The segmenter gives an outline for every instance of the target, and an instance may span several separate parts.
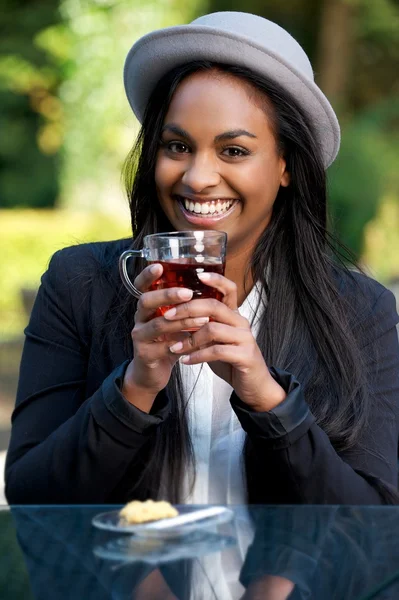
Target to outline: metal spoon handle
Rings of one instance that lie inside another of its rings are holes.
[[[153,522],[145,525],[145,529],[167,529],[187,524],[187,523],[194,522],[207,518],[223,514],[225,512],[229,510],[224,507],[210,507],[208,508],[199,510],[191,512],[187,514],[158,521]]]

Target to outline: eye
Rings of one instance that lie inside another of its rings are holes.
[[[234,146],[230,146],[223,148],[222,154],[230,158],[240,158],[240,157],[249,155],[250,153],[249,151],[243,148]]]
[[[178,141],[172,141],[168,142],[163,142],[163,146],[169,151],[173,153],[181,154],[189,152],[189,148],[185,143]]]

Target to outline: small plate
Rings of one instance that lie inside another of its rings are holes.
[[[200,557],[207,554],[220,552],[227,548],[234,546],[237,542],[234,537],[212,533],[205,531],[197,531],[183,538],[165,539],[157,539],[151,538],[145,539],[132,536],[124,536],[109,541],[103,545],[94,546],[93,551],[94,555],[102,559],[125,563],[132,563],[139,562],[153,564],[160,564],[174,561]]]
[[[194,509],[187,506],[179,507],[180,512],[179,516],[150,522],[142,524],[128,524],[124,522],[120,518],[118,510],[98,514],[93,518],[92,523],[97,528],[110,531],[130,533],[142,537],[151,538],[166,539],[183,536],[199,529],[207,528],[228,522],[234,517],[233,511],[225,507],[208,507],[204,509]]]

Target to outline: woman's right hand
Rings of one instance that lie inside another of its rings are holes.
[[[193,292],[185,288],[171,288],[149,291],[152,284],[161,277],[163,270],[162,265],[154,264],[147,267],[135,278],[134,286],[143,293],[138,301],[135,317],[135,325],[131,333],[133,342],[134,356],[125,373],[122,391],[125,398],[132,404],[145,412],[149,412],[158,392],[164,388],[168,382],[174,365],[179,360],[179,356],[170,352],[169,347],[175,341],[183,341],[189,334],[183,329],[198,328],[208,322],[207,318],[195,319],[191,318],[177,321],[168,321],[162,316],[154,316],[159,307],[180,304],[191,300]]]

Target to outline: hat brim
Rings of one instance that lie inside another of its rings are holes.
[[[309,117],[322,152],[323,162],[326,168],[333,162],[338,152],[340,141],[340,129],[335,113],[326,97],[315,83],[299,71],[295,69],[279,56],[242,35],[238,35],[221,29],[205,26],[183,25],[155,31],[144,36],[133,45],[126,58],[124,69],[124,84],[128,100],[138,120],[142,122],[146,106],[151,94],[157,83],[166,73],[176,67],[195,60],[204,60],[246,67],[257,73],[268,77],[290,92]]]

